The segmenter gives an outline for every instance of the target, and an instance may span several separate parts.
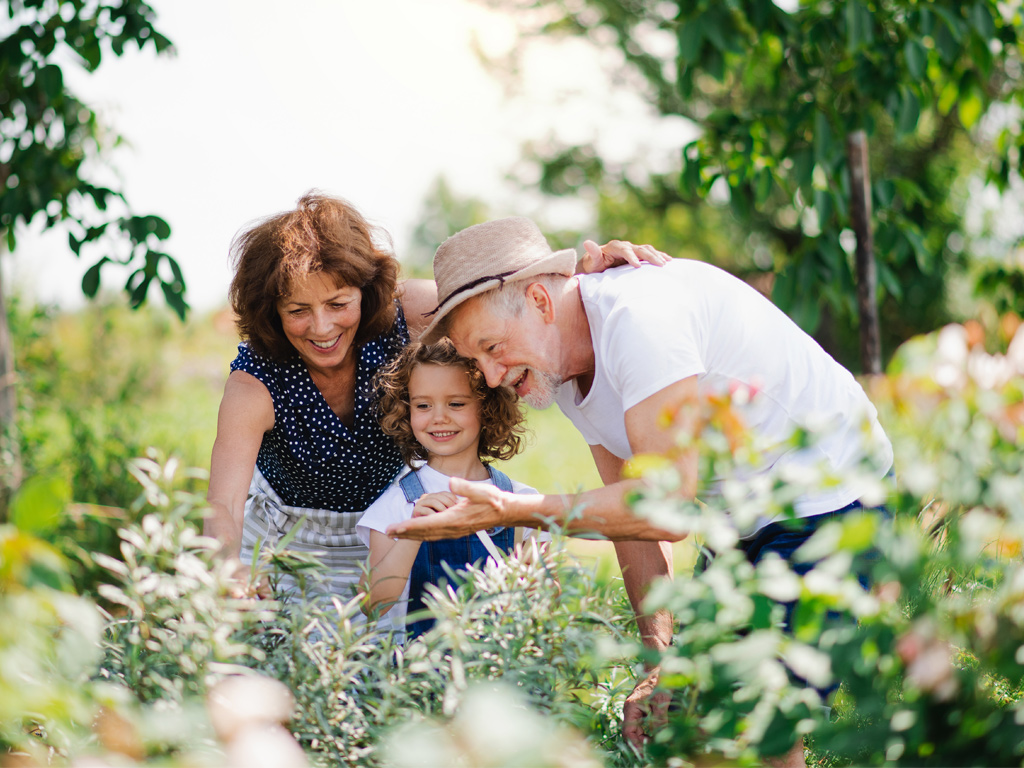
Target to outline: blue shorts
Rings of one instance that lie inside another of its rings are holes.
[[[813,569],[817,563],[813,562],[794,562],[792,556],[822,526],[838,519],[845,514],[860,509],[877,513],[887,518],[891,518],[891,514],[886,507],[865,508],[859,500],[840,509],[823,514],[771,523],[761,529],[749,540],[741,540],[737,548],[744,552],[748,561],[754,565],[761,561],[768,553],[773,552],[787,562],[793,572],[801,576],[805,575]],[[867,574],[858,571],[857,578],[867,590],[871,585]],[[787,630],[789,625],[787,616]]]

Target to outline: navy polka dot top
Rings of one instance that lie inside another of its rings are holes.
[[[399,304],[396,320],[390,331],[363,344],[357,361],[354,424],[350,430],[330,408],[298,355],[283,361],[269,360],[258,355],[244,342],[238,346],[239,353],[229,367],[251,374],[267,387],[272,397],[275,414],[274,428],[264,435],[256,465],[286,505],[348,512],[365,510],[387,487],[404,463],[392,439],[380,430],[373,405],[372,378],[381,366],[395,357],[409,339],[405,317]]]

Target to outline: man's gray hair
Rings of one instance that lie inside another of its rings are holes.
[[[486,308],[496,315],[508,319],[520,317],[523,313],[527,305],[525,293],[528,286],[534,283],[541,283],[553,297],[558,297],[569,277],[558,274],[544,274],[533,278],[505,283],[494,289],[483,293],[478,296]]]
[[[484,292],[473,297],[481,301],[486,309],[493,314],[504,319],[518,318],[522,315],[527,305],[525,293],[528,286],[534,283],[541,283],[553,297],[557,297],[563,289],[565,284],[570,278],[564,275],[547,273],[526,279],[506,282],[493,289]],[[442,320],[441,326],[446,336],[450,331],[452,319],[458,312],[458,308]]]

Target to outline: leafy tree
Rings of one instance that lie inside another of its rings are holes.
[[[86,295],[93,298],[100,287],[100,272],[107,264],[120,264],[130,271],[124,287],[133,308],[144,303],[150,286],[158,283],[169,306],[183,319],[187,310],[184,277],[175,259],[158,248],[170,235],[170,227],[160,216],[132,214],[122,193],[95,180],[97,164],[120,139],[103,125],[97,113],[67,88],[64,72],[76,65],[95,73],[105,56],[121,56],[128,46],[151,46],[158,53],[169,51],[172,43],[154,28],[155,13],[147,3],[136,0],[7,0],[0,44],[0,238],[12,252],[17,246],[17,227],[42,219],[45,228],[64,226],[69,234],[69,245],[76,255],[92,252],[99,257],[85,273],[81,287]],[[13,366],[9,331],[0,293],[0,370],[4,375],[0,393],[0,423],[8,432],[14,415]],[[10,469],[3,485],[17,485],[18,465],[9,440],[2,463]]]
[[[849,344],[842,329],[857,326],[847,136],[861,130],[870,138],[871,198],[883,321],[889,345],[946,319],[943,294],[948,271],[961,267],[970,253],[950,244],[964,242],[964,205],[957,195],[959,180],[975,172],[1003,191],[1024,164],[1024,137],[1014,116],[1024,102],[1021,56],[1021,6],[988,0],[804,0],[790,11],[768,0],[646,2],[642,0],[489,0],[491,5],[515,10],[525,30],[523,42],[538,34],[582,37],[618,51],[617,76],[641,87],[661,115],[686,117],[701,129],[699,137],[682,148],[676,183],[653,182],[658,193],[687,204],[723,196],[742,230],[762,236],[776,258],[773,299],[809,332],[822,331],[839,357]],[[544,155],[544,178],[568,192],[595,182],[594,171],[565,177],[571,158],[589,158],[607,181],[622,182],[623,170],[605,166],[592,147],[561,147]]]

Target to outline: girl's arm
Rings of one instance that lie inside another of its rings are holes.
[[[212,452],[209,487],[207,497],[211,510],[204,522],[204,533],[221,541],[223,556],[230,557],[239,555],[245,504],[257,457],[264,434],[274,426],[274,409],[270,394],[264,385],[252,375],[241,371],[234,371],[229,375],[219,410],[217,432]]]
[[[421,542],[409,540],[397,540],[377,530],[371,529],[369,543],[369,570],[361,579],[359,588],[368,595],[361,609],[368,614],[377,607],[384,605],[383,616],[402,596]],[[413,517],[427,516],[444,510],[458,501],[454,494],[445,491],[423,494],[416,502],[411,513]]]
[[[379,606],[383,606],[382,616],[401,598],[409,578],[411,570],[420,546],[420,542],[411,540],[396,540],[379,531],[371,530],[369,546],[369,571],[363,575],[360,584],[361,590],[366,592],[367,598],[362,607],[364,612],[368,614]]]

